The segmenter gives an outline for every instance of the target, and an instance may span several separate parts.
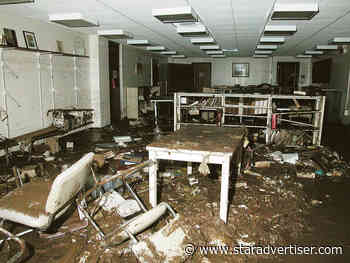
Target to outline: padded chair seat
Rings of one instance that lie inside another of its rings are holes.
[[[49,216],[45,211],[45,207],[47,198],[51,188],[52,181],[42,181],[38,182],[32,182],[25,184],[21,187],[16,189],[0,199],[0,218],[5,218],[8,220],[29,226],[35,228],[41,228],[47,226],[50,220]]]

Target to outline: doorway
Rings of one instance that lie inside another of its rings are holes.
[[[109,50],[109,70],[110,82],[109,80],[110,86],[110,102],[111,122],[115,123],[121,120],[120,97],[120,93],[119,62],[119,44],[111,41],[110,40],[108,44]]]
[[[211,63],[193,63],[194,81],[194,88],[195,92],[203,92],[203,89],[212,87],[211,86]]]
[[[277,67],[277,79],[278,85],[282,87],[282,93],[284,93],[288,94],[293,93],[293,91],[297,89],[299,80],[299,69],[300,67],[299,62],[278,62]]]

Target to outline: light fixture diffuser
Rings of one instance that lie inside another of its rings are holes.
[[[312,58],[312,55],[306,55],[300,54],[295,57],[299,58]]]
[[[261,50],[275,50],[279,47],[276,45],[257,45],[256,49]]]
[[[220,55],[213,55],[210,57],[215,58],[225,58],[226,56],[222,54],[223,55],[218,54]]]
[[[127,44],[129,45],[142,46],[146,46],[150,45],[150,42],[147,40],[139,40],[129,39],[131,40],[127,40]]]
[[[220,49],[219,45],[203,45],[205,46],[200,46],[200,49],[203,50],[218,50]]]
[[[214,51],[206,51],[206,54],[210,55],[223,54],[223,51],[221,50],[216,50]]]
[[[167,49],[163,46],[149,46],[151,47],[146,47],[146,50],[151,51],[163,51]]]
[[[192,44],[197,45],[204,45],[215,44],[216,42],[214,38],[210,37],[200,37],[196,38],[193,38],[190,40]]]
[[[160,54],[165,55],[174,55],[178,52],[174,51],[163,51],[161,52],[160,53]]]
[[[191,7],[192,6],[184,6],[182,7],[169,8],[157,9],[152,9],[152,16],[153,16],[159,20],[164,23],[173,23],[190,22],[194,22],[198,21],[197,15]]]
[[[268,55],[258,54],[254,54],[253,57],[256,58],[268,58],[269,56]]]
[[[338,46],[336,45],[317,45],[315,49],[318,50],[337,50],[338,48]]]
[[[297,31],[297,29],[295,25],[268,25],[265,27],[264,34],[266,36],[290,36],[296,33]]]
[[[282,4],[276,3],[274,7],[273,12],[271,18],[273,20],[309,20],[313,18],[319,11],[318,4],[316,3],[293,4]]]
[[[313,50],[308,50],[304,52],[304,54],[309,55],[322,55],[323,53],[323,51]]]
[[[285,42],[285,38],[283,37],[261,37],[259,43],[261,45],[279,45],[284,43]]]
[[[265,55],[272,54],[272,51],[270,50],[255,50],[255,54],[261,54]]]
[[[111,39],[118,39],[133,38],[133,35],[127,31],[121,30],[117,29],[119,30],[98,30],[97,33],[98,35]]]
[[[83,15],[80,13],[61,13],[59,14],[53,14],[49,15],[49,20],[56,23],[69,27],[94,27],[98,26],[98,22],[92,18],[88,18]]]
[[[16,4],[32,3],[36,2],[33,0],[0,0],[0,5]]]
[[[335,37],[337,38],[333,38],[330,42],[334,44],[345,45],[349,45],[350,43],[350,37]]]
[[[185,25],[181,25],[177,26],[177,33],[184,37],[194,37],[207,36],[208,34],[206,27],[203,24],[199,23],[194,23],[196,24]]]
[[[186,58],[186,56],[184,55],[173,55],[170,57],[175,58]]]

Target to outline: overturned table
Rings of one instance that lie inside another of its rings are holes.
[[[149,170],[149,201],[154,208],[157,204],[157,176],[158,160],[170,160],[190,162],[202,162],[206,159],[207,163],[218,164],[222,165],[220,204],[220,217],[226,224],[227,220],[230,166],[232,160],[236,161],[240,160],[241,152],[244,138],[246,134],[246,129],[242,128],[229,128],[219,127],[197,126],[192,126],[188,127],[184,127],[169,135],[160,138],[159,140],[152,143],[146,147],[149,153],[149,159],[154,161]]]

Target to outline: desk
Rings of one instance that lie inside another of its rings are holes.
[[[154,208],[157,204],[157,178],[158,160],[172,160],[190,162],[202,162],[204,158],[208,158],[208,163],[218,164],[222,165],[221,187],[220,200],[220,217],[226,224],[227,220],[229,183],[230,171],[230,164],[233,157],[240,158],[243,141],[246,134],[246,129],[242,128],[225,128],[221,127],[194,126],[190,127],[184,127],[168,136],[161,137],[161,139],[152,143],[146,147],[149,153],[149,158],[153,163],[149,169],[149,201]]]

